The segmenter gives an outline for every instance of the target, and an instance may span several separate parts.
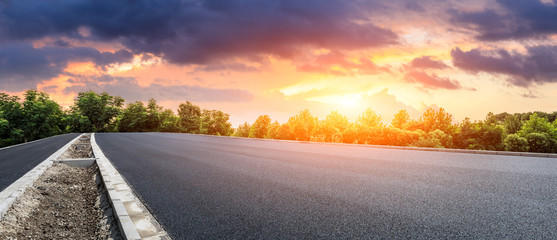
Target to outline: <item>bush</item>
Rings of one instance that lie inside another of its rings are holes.
[[[551,141],[547,135],[548,134],[540,133],[531,133],[527,135],[526,134],[527,143],[528,141],[529,151],[532,152],[541,152],[546,153],[551,152]]]
[[[505,139],[504,141],[505,147],[507,151],[522,152],[527,152],[529,148],[527,139],[519,136],[520,135],[514,134],[509,134]]]

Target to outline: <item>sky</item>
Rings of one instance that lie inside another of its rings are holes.
[[[459,1],[425,0],[421,1],[403,0],[378,1],[374,0],[171,0],[164,1],[92,0],[1,0],[0,5],[0,91],[20,96],[27,89],[36,89],[46,92],[64,107],[71,106],[78,92],[91,90],[121,96],[129,103],[154,98],[162,105],[175,111],[179,104],[188,101],[207,109],[217,109],[230,114],[233,126],[253,121],[260,115],[267,114],[274,120],[285,122],[291,116],[306,108],[321,119],[335,109],[354,121],[368,107],[382,116],[387,125],[398,110],[405,109],[416,119],[427,107],[444,107],[458,123],[468,116],[474,120],[483,119],[488,112],[557,111],[557,6],[553,0],[477,0]]]

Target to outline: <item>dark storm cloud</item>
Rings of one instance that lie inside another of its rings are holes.
[[[130,1],[124,0],[102,1],[83,1],[63,0],[55,1],[10,0],[0,3],[0,38],[6,41],[38,39],[47,36],[64,36],[72,38],[87,38],[93,40],[117,40],[136,53],[147,52],[163,56],[173,63],[190,64],[188,63],[202,64],[231,57],[248,57],[252,55],[269,54],[288,58],[297,54],[299,49],[306,46],[335,49],[358,49],[396,44],[398,36],[394,32],[360,20],[367,20],[366,15],[376,6],[370,1],[318,0],[255,0],[233,1],[228,0],[152,1]],[[82,36],[78,30],[81,26],[90,29],[91,36]]]
[[[405,65],[406,68],[411,69],[443,69],[448,68],[450,67],[441,61],[435,60],[430,57],[432,56],[423,56],[418,58],[414,58],[411,62]]]
[[[134,101],[139,100],[144,101],[150,98],[154,98],[160,101],[171,100],[183,101],[187,100],[199,102],[247,102],[253,100],[253,95],[249,92],[245,90],[235,89],[228,89],[210,88],[198,86],[186,85],[164,85],[153,83],[147,86],[140,86],[135,78],[129,77],[112,77],[108,75],[104,75],[99,77],[94,78],[83,76],[75,76],[71,82],[79,82],[80,84],[65,88],[63,92],[68,93],[79,92],[92,90],[98,92],[107,92],[113,95],[117,95],[122,97],[128,101]],[[105,83],[99,85],[100,80],[97,78],[102,78]],[[110,78],[112,80],[107,82]]]
[[[19,44],[0,44],[0,89],[8,91],[18,91],[36,87],[37,83],[58,76],[66,68],[69,61],[92,61],[100,68],[112,63],[125,62],[130,61],[133,56],[130,52],[124,51],[119,51],[115,53],[105,52],[100,52],[96,49],[84,47],[51,47],[35,48],[30,44],[21,43]]]
[[[451,55],[453,59],[453,65],[464,70],[476,73],[483,72],[498,74],[504,74],[510,77],[509,82],[514,85],[525,87],[529,86],[533,83],[557,82],[557,46],[536,46],[527,48],[527,53],[523,54],[515,52],[510,52],[506,50],[499,50],[489,51],[478,49],[473,49],[469,51],[463,51],[458,48],[452,50]]]
[[[446,89],[453,90],[460,89],[463,87],[456,81],[452,80],[448,78],[443,78],[438,76],[434,74],[430,75],[424,72],[420,71],[411,71],[406,74],[405,78],[406,82],[417,83],[428,89]]]
[[[545,4],[538,0],[497,0],[502,9],[488,9],[470,12],[455,10],[450,11],[452,18],[451,20],[455,25],[471,29],[478,33],[477,38],[481,40],[485,40],[492,41],[496,40],[517,39],[543,37],[549,34],[557,34],[557,6],[549,4]]]

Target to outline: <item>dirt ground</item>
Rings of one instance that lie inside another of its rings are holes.
[[[56,163],[45,171],[35,183],[33,187],[29,187],[25,192],[14,204],[0,223],[0,239],[10,240],[15,239],[122,239],[111,208],[109,203],[96,165],[88,168],[78,168]]]

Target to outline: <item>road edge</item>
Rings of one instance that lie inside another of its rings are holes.
[[[289,140],[270,139],[260,138],[251,138],[231,136],[225,136],[202,134],[180,133],[173,133],[176,134],[182,134],[204,136],[222,138],[242,139],[247,140],[252,140],[274,142],[300,143],[307,144],[327,145],[334,146],[348,146],[370,148],[395,149],[400,150],[406,150],[429,151],[437,152],[460,153],[492,155],[518,156],[527,157],[553,158],[557,158],[557,154],[551,153],[520,152],[502,151],[480,150],[463,149],[441,148],[410,147],[406,146],[377,145],[365,144],[336,143],[324,142],[303,141]],[[160,132],[153,132],[156,133],[162,133]]]
[[[90,143],[93,150],[100,173],[105,187],[108,193],[110,203],[112,206],[123,237],[128,240],[145,239],[171,239],[167,233],[148,210],[110,161],[104,154],[96,142],[95,133],[91,135]]]
[[[13,204],[25,191],[28,187],[33,185],[34,183],[47,168],[52,165],[54,161],[62,154],[76,141],[84,134],[80,134],[65,145],[52,154],[47,158],[39,164],[10,185],[1,192],[0,193],[0,221]]]
[[[7,146],[0,148],[0,151],[7,149],[8,149],[19,146],[31,143],[38,142],[48,139],[53,138],[59,136],[70,134],[74,134],[72,133],[63,133],[65,134],[60,134],[47,137],[38,139],[32,141],[20,143],[12,145]]]

